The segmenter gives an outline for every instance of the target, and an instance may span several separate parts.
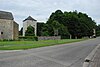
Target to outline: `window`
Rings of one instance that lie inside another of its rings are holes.
[[[3,32],[0,33],[3,34]]]

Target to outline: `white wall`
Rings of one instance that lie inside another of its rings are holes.
[[[34,26],[35,32],[35,37],[37,34],[37,21],[29,20],[27,20],[23,22],[23,36],[25,36],[25,31],[26,31],[28,26],[31,25],[33,28]]]

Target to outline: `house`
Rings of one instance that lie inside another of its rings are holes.
[[[12,39],[13,40],[14,39],[18,39],[18,34],[19,26],[14,20],[14,18],[11,12],[1,11],[0,12],[0,39],[9,39],[7,40]]]
[[[25,32],[26,32],[28,26],[32,26],[33,27],[35,31],[34,30],[35,34],[36,37],[37,33],[37,20],[36,20],[30,16],[28,17],[24,20],[23,21],[23,36],[25,36]]]

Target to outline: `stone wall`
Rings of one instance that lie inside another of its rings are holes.
[[[0,19],[0,39],[13,39],[13,20]]]
[[[38,40],[60,40],[61,38],[61,36],[40,36],[39,35]]]
[[[18,39],[19,33],[19,26],[14,20],[13,25],[13,39]]]
[[[18,37],[18,25],[15,21],[14,23],[14,20],[0,19],[0,39],[17,39]]]

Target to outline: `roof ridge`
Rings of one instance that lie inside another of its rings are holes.
[[[13,20],[14,19],[12,13],[11,12],[1,11],[0,12],[0,19],[2,19]]]
[[[38,21],[36,20],[30,16],[29,16],[24,20],[23,21],[23,22],[27,20],[31,20]]]

